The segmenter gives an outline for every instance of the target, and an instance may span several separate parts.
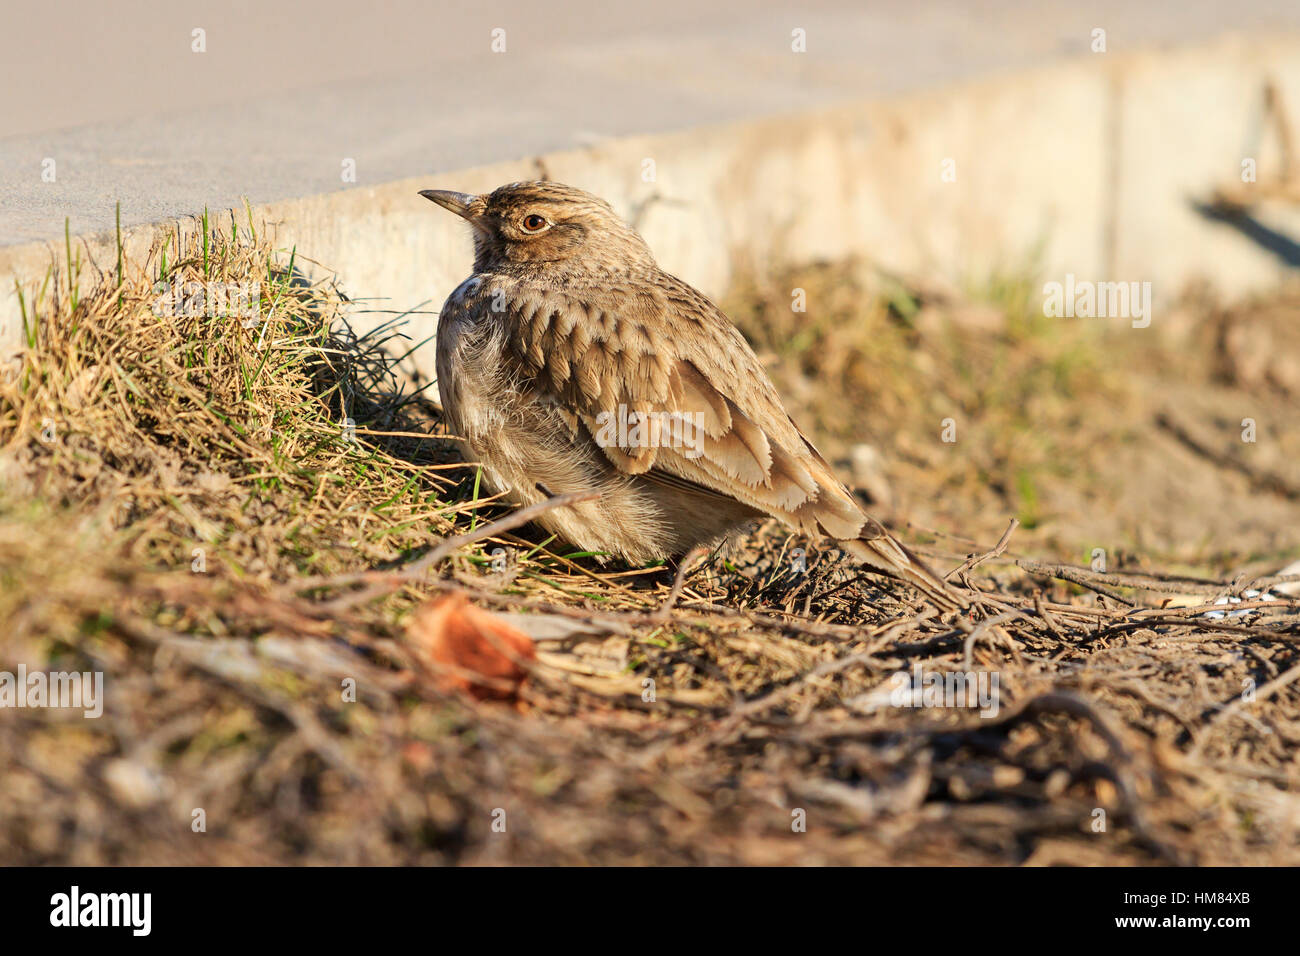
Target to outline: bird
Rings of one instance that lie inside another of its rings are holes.
[[[575,491],[595,496],[547,511],[535,520],[541,527],[580,548],[639,566],[677,559],[701,546],[713,546],[756,518],[771,516],[810,535],[829,537],[868,569],[913,585],[943,611],[968,608],[970,602],[864,510],[786,410],[777,390],[744,336],[717,305],[690,285],[660,268],[646,242],[605,200],[580,189],[551,181],[513,182],[481,195],[429,188],[418,194],[467,221],[475,247],[472,274],[450,293],[439,314],[436,336],[437,384],[446,422],[467,461],[479,463],[481,484],[522,507]]]

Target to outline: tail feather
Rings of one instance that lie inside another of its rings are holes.
[[[878,525],[879,534],[838,542],[843,548],[873,570],[900,579],[916,588],[943,610],[965,610],[971,602],[963,595],[949,586],[928,567],[922,559]]]

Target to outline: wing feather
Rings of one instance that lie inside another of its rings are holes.
[[[867,516],[788,416],[764,369],[743,337],[710,301],[685,284],[660,272],[648,290],[643,283],[634,291],[615,284],[574,294],[553,288],[541,294],[534,288],[485,283],[478,294],[504,302],[512,354],[519,365],[514,379],[576,414],[566,420],[587,432],[618,471],[662,482],[681,481],[691,488],[734,499],[812,531],[820,530],[839,538],[856,537]],[[624,423],[644,422],[639,432],[619,431],[620,414]],[[610,436],[636,435],[639,442],[609,441]]]

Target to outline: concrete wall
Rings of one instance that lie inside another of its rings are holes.
[[[407,330],[416,339],[432,333],[443,297],[469,272],[468,227],[415,194],[424,187],[479,191],[540,174],[597,192],[636,223],[665,267],[713,295],[724,293],[738,262],[758,268],[860,254],[896,271],[960,281],[1024,264],[1036,250],[1045,278],[1150,281],[1156,309],[1193,279],[1208,279],[1230,298],[1275,286],[1289,267],[1222,222],[1208,221],[1192,207],[1216,185],[1239,181],[1242,157],[1257,158],[1261,183],[1278,172],[1278,150],[1272,132],[1256,137],[1265,82],[1276,84],[1293,128],[1300,126],[1300,37],[1229,38],[1196,48],[1125,55],[1092,55],[1061,65],[945,89],[789,116],[602,142],[592,148],[256,206],[253,214],[272,225],[278,244],[334,268],[347,294],[385,309],[423,308]],[[14,277],[32,289],[64,251],[61,241],[0,248],[0,345],[16,345],[20,335]],[[1266,203],[1259,217],[1281,233],[1300,237],[1300,210]],[[154,239],[156,226],[140,226],[126,231],[128,256],[142,256]],[[94,260],[106,271],[116,262],[112,235],[86,240]],[[641,180],[645,159],[655,162],[656,182]],[[955,182],[943,181],[945,159],[954,160]],[[359,328],[389,317],[358,315]],[[418,365],[431,373],[430,349]]]

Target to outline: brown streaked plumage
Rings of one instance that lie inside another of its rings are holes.
[[[485,482],[522,506],[562,492],[599,489],[601,498],[549,512],[538,522],[584,550],[607,551],[635,564],[681,555],[697,544],[714,541],[753,517],[769,514],[809,533],[828,535],[874,570],[904,579],[947,608],[967,603],[862,509],[787,413],[772,383],[741,333],[713,303],[689,285],[659,269],[647,245],[604,201],[581,190],[551,182],[513,183],[481,197],[430,189],[420,194],[465,218],[474,229],[474,273],[451,294],[441,311],[437,334],[438,385],[450,428],[462,438],[466,457],[482,464]]]

